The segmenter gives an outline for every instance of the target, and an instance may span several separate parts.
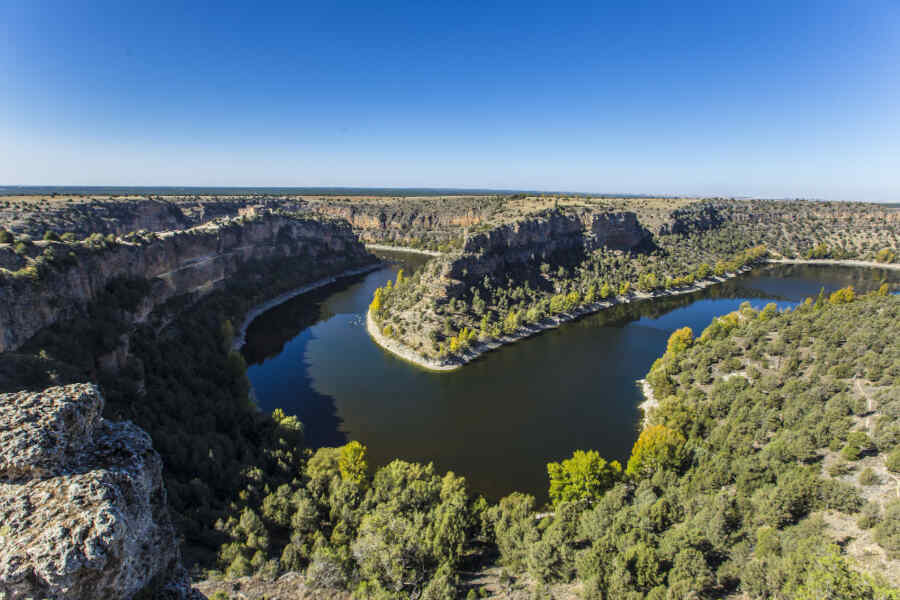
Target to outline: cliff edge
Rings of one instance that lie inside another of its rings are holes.
[[[25,598],[131,598],[136,596],[172,599],[203,598],[191,589],[180,561],[180,554],[168,510],[160,457],[153,448],[148,434],[130,422],[114,423],[101,418],[104,399],[93,384],[73,384],[32,392],[0,394],[0,597],[12,599]]]

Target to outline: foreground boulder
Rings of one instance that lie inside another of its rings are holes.
[[[0,599],[43,598],[67,599],[153,597],[178,599],[191,597],[191,593],[168,512],[161,461],[146,433],[129,422],[116,423],[100,418],[104,402],[95,385],[75,384],[33,392],[0,394]]]

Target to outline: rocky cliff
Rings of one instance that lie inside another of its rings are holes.
[[[485,222],[496,209],[492,202],[483,198],[443,198],[439,200],[428,200],[412,198],[402,198],[389,203],[372,201],[343,201],[339,199],[330,199],[326,201],[309,201],[303,209],[313,213],[347,220],[363,241],[370,243],[382,243],[405,246],[436,248],[460,242],[469,228]]]
[[[174,296],[189,293],[203,294],[219,285],[248,261],[303,255],[321,264],[338,263],[348,266],[358,266],[372,260],[347,223],[264,213],[257,217],[225,220],[181,231],[111,243],[45,243],[41,254],[29,259],[29,265],[14,272],[0,269],[0,353],[17,349],[38,331],[83,309],[113,280],[118,278],[150,280],[153,290],[139,309],[136,318],[140,319],[156,306]]]
[[[168,512],[160,457],[153,449],[149,435],[129,422],[114,423],[101,418],[103,399],[95,385],[76,384],[34,392],[0,394],[0,598],[109,599],[131,598],[141,591],[144,596],[175,599],[194,597],[181,564],[178,546]]]
[[[666,219],[661,223],[656,231],[657,235],[677,234],[682,235],[706,231],[719,227],[726,222],[726,216],[721,208],[715,204],[703,202],[693,204],[673,210],[668,214]]]
[[[634,250],[648,243],[652,236],[639,222],[636,215],[630,212],[601,213],[581,212],[566,212],[551,210],[535,214],[512,223],[494,228],[486,232],[471,235],[466,239],[462,256],[453,260],[447,274],[451,279],[476,281],[486,274],[501,274],[518,264],[542,261],[560,253],[572,253],[579,255],[601,247],[619,250]]]

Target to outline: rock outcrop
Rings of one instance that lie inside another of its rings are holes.
[[[568,213],[552,210],[536,214],[509,224],[496,227],[486,232],[471,235],[466,239],[462,255],[451,262],[447,277],[462,281],[476,281],[486,274],[501,274],[515,265],[540,261],[563,252],[581,254],[601,247],[619,250],[633,250],[648,244],[651,238],[650,232],[641,225],[633,212],[596,213]]]
[[[726,216],[718,205],[708,202],[693,204],[671,211],[666,219],[658,228],[657,235],[665,235],[674,234],[683,235],[711,230],[722,226],[726,221]]]
[[[414,242],[440,245],[454,239],[461,239],[468,228],[482,223],[489,217],[491,206],[482,199],[462,198],[446,198],[438,202],[412,198],[406,198],[389,205],[372,202],[348,202],[335,199],[328,202],[310,202],[305,206],[305,210],[318,214],[347,220],[363,241],[370,243],[383,243],[399,245],[409,245]]]
[[[131,598],[141,591],[142,596],[174,599],[194,597],[181,564],[175,533],[168,513],[161,461],[146,433],[129,422],[115,423],[102,419],[103,398],[92,384],[73,384],[39,391],[0,394],[0,598],[109,599]]]
[[[40,242],[45,245],[43,257],[51,250],[52,259],[36,258],[28,268],[15,272],[0,270],[0,352],[15,350],[42,329],[62,319],[70,318],[89,303],[115,278],[151,280],[153,286],[148,303],[141,308],[144,314],[173,296],[189,293],[204,294],[220,285],[248,261],[305,255],[320,264],[340,263],[345,269],[374,261],[345,222],[264,213],[256,217],[225,220],[134,242],[119,241],[98,248],[86,243]]]

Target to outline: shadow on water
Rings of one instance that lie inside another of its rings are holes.
[[[288,413],[296,415],[304,424],[304,437],[306,445],[312,448],[338,446],[349,442],[348,434],[343,428],[343,419],[339,416],[334,397],[320,392],[315,388],[307,348],[318,339],[313,327],[348,311],[353,314],[360,310],[358,303],[341,301],[359,288],[367,288],[364,283],[374,276],[370,273],[347,277],[292,299],[267,311],[252,321],[248,329],[244,345],[241,350],[247,364],[255,396],[263,401],[259,404],[263,410],[272,410],[283,405],[270,406],[268,399],[289,400],[284,406]],[[376,272],[375,279],[381,285],[401,268],[410,272],[425,263],[429,257],[389,251],[378,252],[386,267]],[[262,365],[277,373],[278,377],[254,377]]]
[[[782,309],[796,304],[825,288],[827,293],[850,284],[862,292],[877,288],[885,278],[896,283],[898,273],[869,269],[793,265],[757,269],[736,279],[697,292],[619,305],[489,353],[456,372],[437,374],[420,370],[384,351],[370,340],[364,328],[364,315],[375,288],[396,277],[398,268],[412,270],[427,258],[394,254],[400,260],[371,273],[350,278],[296,298],[263,314],[251,324],[243,351],[260,409],[267,411],[280,407],[304,421],[309,447],[340,445],[353,438],[368,446],[370,463],[374,469],[396,459],[434,463],[439,471],[452,470],[466,476],[471,488],[495,500],[516,489],[535,495],[540,503],[546,500],[546,463],[567,458],[574,449],[595,449],[608,459],[625,460],[637,435],[641,395],[635,383],[663,351],[671,331],[690,325],[697,334],[716,316],[735,310],[744,300],[759,308],[774,300]]]

